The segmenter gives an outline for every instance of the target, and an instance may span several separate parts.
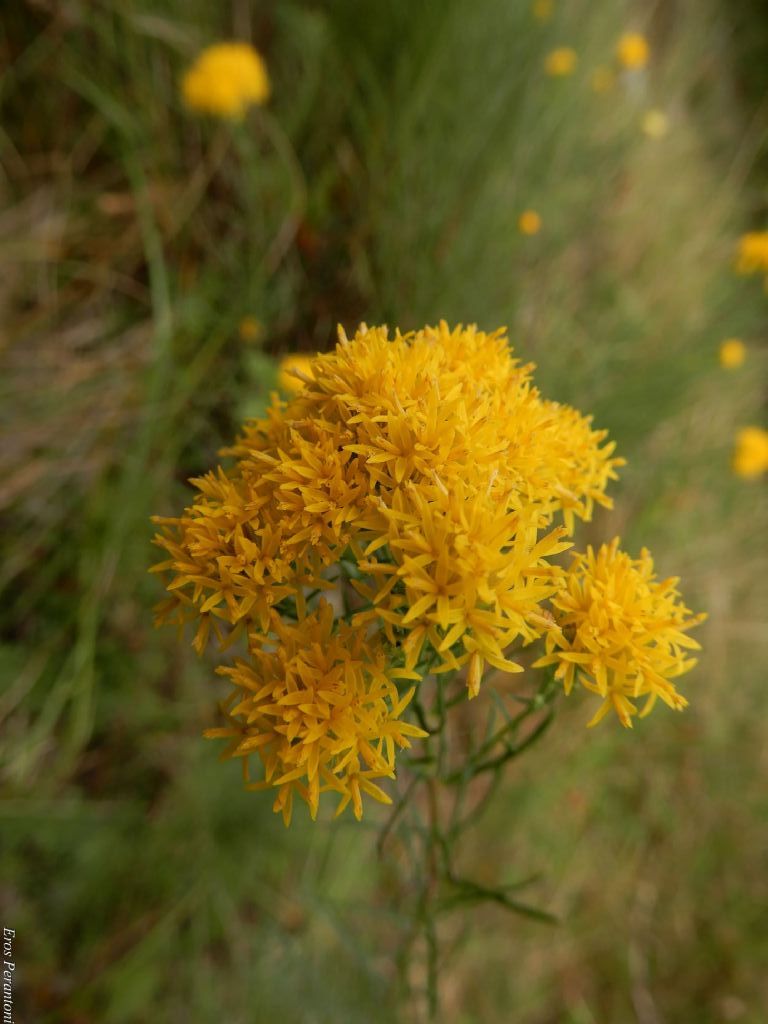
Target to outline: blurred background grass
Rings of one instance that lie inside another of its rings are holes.
[[[766,668],[765,487],[730,475],[735,430],[764,416],[766,296],[759,282],[732,274],[737,236],[765,223],[767,22],[762,4],[705,0],[559,2],[544,22],[521,0],[223,2],[28,0],[2,8],[0,417],[2,820],[0,851],[5,922],[17,930],[17,1005],[29,1019],[54,1022],[227,1021],[417,1021],[421,1003],[397,985],[397,951],[408,926],[411,894],[397,845],[375,861],[376,822],[281,826],[264,799],[241,792],[238,769],[199,738],[214,712],[210,668],[150,622],[159,587],[151,577],[150,514],[184,507],[186,478],[208,469],[243,417],[264,407],[280,353],[328,349],[339,321],[417,325],[440,318],[509,328],[517,352],[536,361],[543,391],[595,414],[628,459],[612,514],[600,513],[581,540],[621,535],[632,552],[648,543],[663,574],[680,573],[691,607],[708,609],[703,661],[687,685],[692,708],[682,717],[660,711],[632,732],[583,729],[589,713],[574,697],[540,746],[517,766],[461,855],[470,873],[491,885],[538,873],[530,898],[561,918],[554,928],[479,908],[444,921],[443,1019],[531,1024],[763,1024],[768,1000],[766,741],[762,707]],[[273,101],[235,126],[191,115],[179,104],[178,78],[201,47],[225,37],[251,40],[265,56],[273,84]],[[649,72],[620,75],[609,92],[591,89],[593,71],[612,64],[619,33],[644,30],[653,48]],[[736,334],[750,346],[746,366],[728,374],[717,365],[718,342]],[[573,77],[546,78],[544,55],[565,44],[580,55]],[[648,109],[664,111],[669,132],[653,139],[641,130]],[[526,207],[541,213],[540,234],[522,236],[516,221]]]

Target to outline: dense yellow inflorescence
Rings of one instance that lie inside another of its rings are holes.
[[[409,746],[411,737],[425,735],[420,728],[398,720],[413,695],[413,689],[400,696],[395,678],[416,678],[412,672],[391,669],[381,644],[343,622],[335,629],[333,608],[322,599],[314,612],[299,616],[295,624],[277,618],[274,622],[275,643],[268,649],[255,645],[250,663],[238,659],[234,666],[218,669],[233,684],[233,691],[222,707],[229,724],[206,731],[207,737],[231,740],[226,755],[243,758],[244,773],[249,789],[279,788],[274,807],[289,823],[295,791],[307,802],[313,819],[317,813],[321,787],[341,794],[337,814],[351,802],[358,819],[362,814],[362,792],[386,804],[391,800],[372,780],[394,776],[395,749]],[[249,782],[248,757],[257,752],[264,765],[264,781]]]
[[[650,553],[644,549],[636,560],[618,548],[618,538],[595,552],[590,546],[585,554],[576,554],[567,578],[567,587],[552,600],[555,619],[561,630],[547,633],[547,654],[537,662],[537,666],[557,665],[556,677],[562,679],[568,693],[576,681],[602,698],[602,703],[589,725],[597,723],[612,709],[624,725],[629,727],[637,710],[634,699],[647,697],[641,716],[647,714],[659,698],[674,709],[680,710],[688,704],[670,681],[691,669],[696,662],[684,653],[700,646],[685,633],[705,617],[692,615],[679,599],[676,577],[657,582]]]
[[[531,380],[532,367],[514,359],[505,334],[442,324],[406,334],[362,326],[351,340],[341,332],[336,349],[293,368],[288,401],[275,397],[266,418],[247,422],[241,436],[226,453],[235,464],[192,481],[197,497],[180,518],[156,519],[162,529],[156,540],[169,557],[154,568],[165,576],[169,596],[158,609],[158,621],[194,626],[194,647],[201,654],[212,635],[224,650],[236,644],[243,656],[221,670],[235,688],[223,707],[228,725],[207,734],[229,738],[228,755],[242,758],[248,780],[250,758],[261,762],[262,779],[252,785],[277,787],[276,809],[289,821],[295,796],[305,801],[314,817],[322,792],[334,793],[360,817],[363,794],[387,800],[373,779],[392,777],[396,750],[425,732],[401,720],[423,676],[464,671],[469,697],[478,694],[485,670],[520,671],[508,648],[546,638],[548,657],[571,687],[567,656],[581,655],[572,628],[580,611],[568,608],[603,562],[588,555],[568,574],[555,558],[570,546],[577,519],[590,520],[595,504],[611,506],[605,491],[621,463],[604,433],[573,408],[543,399]],[[614,706],[624,724],[630,723],[625,702],[640,693],[666,695],[658,679],[680,674],[691,662],[654,658],[639,685],[629,663],[641,646],[627,648],[622,679]],[[639,564],[610,549],[633,580]],[[593,689],[614,686],[614,663],[610,680],[597,673]],[[625,613],[649,611],[639,599]],[[678,632],[693,623],[676,618]]]

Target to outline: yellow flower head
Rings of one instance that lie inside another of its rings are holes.
[[[644,114],[642,121],[642,131],[648,137],[654,139],[660,139],[667,135],[669,130],[669,120],[667,116],[663,111],[656,109],[651,109]]]
[[[540,215],[534,210],[529,209],[522,212],[518,221],[518,226],[521,233],[529,236],[538,234],[541,229],[542,223]]]
[[[280,361],[278,373],[278,385],[285,392],[297,392],[306,386],[307,381],[311,376],[311,369],[314,358],[306,354],[297,353],[284,356]]]
[[[568,694],[576,681],[603,700],[590,725],[594,725],[613,709],[623,725],[630,728],[637,709],[633,701],[641,697],[647,698],[641,717],[649,712],[658,698],[678,711],[688,704],[670,681],[694,667],[695,660],[687,657],[684,651],[700,647],[686,632],[704,619],[703,615],[693,616],[679,599],[676,577],[657,582],[650,554],[644,549],[637,560],[620,550],[618,538],[609,545],[603,545],[596,554],[590,546],[585,554],[575,554],[565,589],[551,601],[560,631],[547,634],[547,654],[537,665],[557,664],[556,677],[562,679]]]
[[[457,482],[451,489],[406,487],[381,514],[385,522],[374,527],[374,539],[367,549],[371,556],[385,537],[392,560],[381,562],[370,556],[357,563],[366,576],[356,589],[377,609],[377,616],[385,621],[390,638],[402,637],[406,668],[416,668],[427,640],[434,654],[431,667],[436,672],[449,672],[471,661],[473,675],[469,683],[470,697],[477,694],[484,663],[506,672],[521,672],[520,666],[506,658],[502,652],[519,636],[528,643],[553,625],[541,602],[553,595],[561,584],[562,571],[546,560],[571,546],[564,540],[565,528],[556,528],[537,541],[536,513],[509,511],[507,502],[467,488]],[[359,621],[368,621],[371,616],[365,613]]]
[[[362,817],[362,794],[390,804],[391,800],[372,780],[394,777],[395,749],[409,747],[411,738],[427,735],[420,728],[397,720],[413,697],[413,688],[400,696],[381,644],[342,622],[336,630],[332,606],[322,600],[315,612],[291,625],[274,616],[274,649],[254,649],[251,661],[237,660],[234,667],[219,670],[235,687],[222,707],[228,725],[206,731],[207,737],[231,740],[224,756],[242,757],[245,779],[250,789],[278,788],[274,809],[290,823],[294,795],[305,801],[314,820],[322,791],[339,794],[338,815],[351,802],[356,818]],[[264,780],[250,782],[249,759],[257,755],[263,767]]]
[[[758,427],[750,426],[742,429],[737,433],[733,461],[733,470],[735,474],[746,479],[757,479],[768,470],[768,431]]]
[[[522,543],[529,554],[535,551],[539,533],[561,517],[569,533],[575,518],[590,519],[594,503],[611,504],[604,492],[621,461],[613,456],[613,446],[575,409],[543,401],[529,379],[531,368],[513,360],[504,333],[440,326],[390,338],[385,328],[362,328],[350,342],[343,334],[337,350],[307,361],[302,388],[288,404],[277,403],[266,420],[249,423],[242,438],[228,453],[239,458],[236,467],[194,480],[199,495],[181,518],[159,519],[162,530],[156,541],[170,557],[154,568],[167,576],[170,598],[158,609],[159,621],[197,622],[196,645],[202,651],[211,630],[222,640],[255,622],[265,631],[270,609],[292,595],[302,601],[301,587],[328,588],[323,574],[349,546],[359,560],[399,539],[398,516],[413,516],[413,503],[427,501],[435,514],[444,517],[446,496],[464,488],[465,510],[451,515],[480,517],[492,534],[498,517],[516,514],[520,538],[511,533],[507,549]],[[500,637],[510,635],[507,625],[498,625]]]
[[[557,508],[570,535],[575,531],[575,516],[584,521],[590,521],[596,504],[609,509],[613,507],[612,499],[605,493],[610,481],[617,479],[616,469],[624,465],[626,460],[614,456],[615,442],[607,442],[607,431],[593,429],[591,417],[586,417],[569,406],[554,402],[541,402],[542,420],[527,442],[528,467],[522,472],[537,483],[537,487],[529,491],[530,500],[536,498],[551,509]]]
[[[721,367],[728,369],[733,369],[741,367],[745,361],[747,352],[745,344],[741,339],[735,338],[729,338],[721,343],[719,350],[719,360]]]
[[[759,232],[748,232],[739,239],[736,266],[737,273],[748,275],[759,271],[768,271],[768,230]]]
[[[153,567],[153,571],[169,575],[167,589],[171,596],[157,608],[157,621],[182,626],[189,621],[197,624],[194,645],[199,654],[204,650],[212,630],[222,643],[229,635],[233,640],[249,624],[257,623],[261,630],[267,630],[272,606],[289,597],[304,583],[313,583],[311,572],[304,562],[290,561],[282,546],[282,532],[270,506],[273,492],[268,480],[255,485],[236,474],[228,475],[220,468],[215,472],[191,481],[198,493],[193,505],[179,518],[154,517],[161,530],[154,542],[171,557]]]
[[[270,86],[265,64],[256,50],[247,43],[232,42],[212,45],[204,50],[182,78],[182,93],[184,101],[190,110],[220,117],[237,119],[242,117],[251,104],[264,104],[269,97]]]
[[[642,693],[674,701],[663,680],[688,668],[677,656],[678,633],[689,625],[677,614],[673,586],[654,583],[646,554],[636,563],[619,553],[582,556],[568,577],[553,559],[569,546],[576,519],[590,520],[595,504],[610,505],[605,491],[620,464],[606,435],[575,409],[542,398],[530,379],[533,368],[514,359],[505,332],[441,324],[406,333],[363,325],[326,355],[286,357],[300,377],[285,377],[287,400],[275,396],[266,418],[249,421],[227,454],[235,463],[192,481],[196,493],[181,517],[156,518],[165,559],[153,568],[165,578],[168,597],[157,609],[157,621],[194,626],[194,647],[201,654],[212,637],[224,652],[237,640],[248,655],[219,669],[235,687],[223,710],[228,724],[208,733],[230,739],[229,755],[260,760],[264,775],[253,786],[277,788],[275,807],[288,821],[296,795],[316,814],[321,792],[333,792],[360,817],[363,793],[387,802],[374,780],[394,775],[396,750],[424,733],[401,719],[413,694],[399,692],[396,680],[420,681],[426,674],[465,671],[469,696],[477,695],[486,665],[502,672],[520,671],[508,649],[546,638],[548,658],[571,686],[573,665],[626,717],[626,702]]]
[[[577,63],[577,54],[571,47],[562,47],[551,51],[545,58],[545,70],[548,75],[552,77],[563,77],[571,75],[575,70]]]
[[[649,58],[649,47],[646,38],[638,33],[626,33],[620,37],[617,46],[617,58],[622,67],[630,70],[643,68],[647,65]]]

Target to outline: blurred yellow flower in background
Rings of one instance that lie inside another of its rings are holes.
[[[745,361],[747,352],[745,344],[741,339],[735,338],[729,338],[721,343],[719,351],[719,362],[722,367],[728,369],[734,369],[740,367]]]
[[[258,341],[261,337],[263,333],[263,327],[260,321],[256,317],[248,315],[242,318],[238,328],[240,339],[247,343],[252,343]]]
[[[545,63],[545,70],[547,74],[553,77],[562,77],[570,75],[574,72],[578,59],[575,50],[569,47],[561,47],[552,51],[546,56]]]
[[[529,209],[522,212],[518,220],[519,231],[523,234],[529,236],[538,234],[541,229],[542,223],[540,215],[535,210]]]
[[[669,120],[666,114],[662,111],[658,109],[651,109],[644,114],[642,121],[642,130],[644,134],[650,138],[657,139],[661,138],[667,135],[669,130]]]
[[[620,64],[625,68],[630,70],[641,69],[647,65],[650,53],[648,43],[644,36],[638,33],[625,33],[620,38],[617,45],[617,57]]]
[[[593,72],[591,78],[591,85],[592,89],[595,93],[602,94],[611,91],[615,84],[615,75],[611,68],[604,66],[598,66]]]
[[[758,427],[751,426],[741,429],[737,434],[732,464],[734,473],[739,476],[748,479],[753,479],[758,477],[768,470],[768,431]]]
[[[532,12],[535,18],[541,21],[547,21],[551,19],[554,5],[553,0],[534,0],[532,7]]]
[[[265,65],[260,55],[250,44],[238,42],[216,44],[204,49],[182,78],[182,94],[185,104],[193,111],[226,118],[241,118],[251,104],[262,104],[269,98],[270,84]]]
[[[311,369],[314,357],[299,353],[285,355],[280,361],[278,375],[278,384],[281,389],[291,392],[300,391],[304,386],[304,382],[296,376],[296,372],[308,377],[312,376]]]
[[[768,271],[768,230],[759,232],[748,232],[741,237],[738,244],[738,251],[736,265],[736,271],[741,274],[750,274],[759,271]]]

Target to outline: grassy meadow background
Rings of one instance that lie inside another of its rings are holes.
[[[762,1024],[768,1017],[768,745],[766,741],[766,496],[764,482],[734,478],[729,461],[738,428],[764,422],[768,298],[760,280],[733,274],[737,237],[766,225],[768,19],[758,2],[554,0],[551,20],[536,19],[527,0],[203,2],[199,0],[9,0],[0,10],[0,423],[0,707],[2,766],[0,881],[5,926],[15,927],[17,1019],[69,1024],[163,1022],[422,1022],[420,950],[415,949],[406,992],[395,969],[413,907],[401,848],[376,859],[377,811],[358,823],[298,820],[286,831],[263,796],[242,792],[237,763],[217,764],[216,747],[200,738],[216,711],[212,670],[169,630],[155,632],[150,513],[173,514],[186,503],[186,479],[208,469],[243,417],[264,408],[281,354],[328,349],[337,325],[385,322],[407,328],[442,319],[507,327],[518,354],[536,362],[543,392],[594,414],[627,459],[612,512],[597,513],[582,541],[621,536],[632,553],[647,543],[662,575],[679,574],[689,605],[709,611],[700,665],[682,686],[692,705],[683,716],[660,709],[629,733],[612,721],[585,731],[591,712],[577,696],[562,702],[549,735],[516,765],[459,854],[467,872],[491,885],[536,875],[525,898],[560,918],[550,926],[490,906],[454,913],[442,923],[441,1019],[459,1024]],[[252,41],[266,59],[273,99],[236,126],[184,110],[178,79],[203,46],[229,37]],[[616,41],[625,30],[645,31],[653,50],[648,71],[620,74],[609,92],[593,91],[593,71],[613,64]],[[750,349],[745,366],[728,373],[717,364],[720,341],[739,335]],[[546,77],[543,59],[557,45],[578,51],[574,75]],[[658,139],[642,131],[649,109],[665,113],[669,131]],[[521,235],[517,218],[528,207],[542,216],[539,235]]]

